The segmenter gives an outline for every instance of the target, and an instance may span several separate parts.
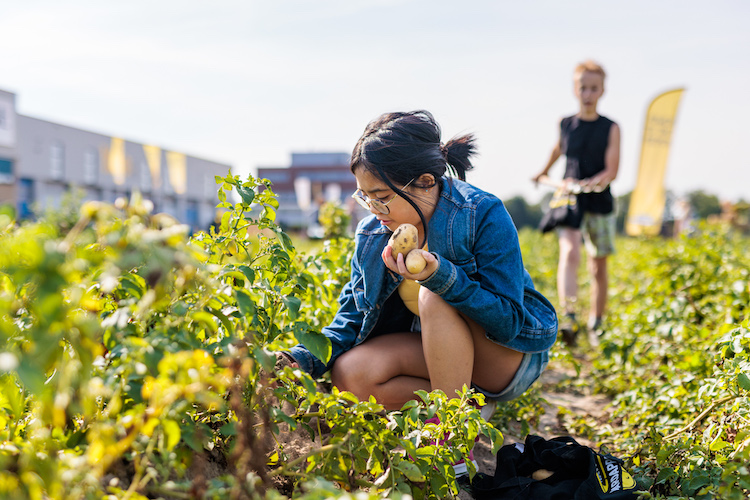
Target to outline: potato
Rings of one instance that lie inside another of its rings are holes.
[[[554,473],[555,472],[544,469],[541,469],[534,471],[531,476],[534,480],[540,481],[544,480],[548,478],[554,474]]]
[[[412,249],[407,255],[405,259],[405,265],[410,274],[417,274],[421,272],[426,267],[427,263],[421,253],[418,249]]]
[[[417,248],[418,244],[418,230],[413,224],[405,223],[399,226],[393,233],[390,238],[388,244],[393,248],[393,258],[397,260],[399,254],[403,254],[405,259],[411,250]]]

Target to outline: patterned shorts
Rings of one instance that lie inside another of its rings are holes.
[[[616,215],[614,211],[612,213],[604,214],[585,212],[581,224],[581,228],[587,253],[591,257],[603,257],[611,255],[615,252]]]

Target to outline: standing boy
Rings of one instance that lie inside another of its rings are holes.
[[[567,344],[575,344],[579,327],[575,314],[578,287],[577,272],[580,261],[582,238],[585,243],[592,280],[591,287],[591,304],[588,324],[589,332],[600,332],[607,299],[607,257],[614,252],[615,219],[614,202],[609,186],[618,173],[620,152],[620,128],[615,122],[597,113],[597,104],[604,91],[605,72],[600,65],[592,61],[586,61],[576,67],[574,73],[574,92],[581,108],[577,114],[562,119],[560,125],[560,136],[544,169],[532,179],[537,182],[545,175],[561,155],[566,155],[565,183],[579,183],[585,192],[578,195],[578,204],[584,215],[579,227],[561,227],[558,232],[559,245],[558,284],[558,293],[564,315],[559,328]],[[590,336],[594,342],[597,336]]]

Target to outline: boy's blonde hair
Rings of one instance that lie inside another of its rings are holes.
[[[580,63],[576,66],[574,73],[575,77],[585,72],[589,72],[594,73],[601,75],[603,81],[607,75],[601,65],[596,62],[592,60],[587,60]]]

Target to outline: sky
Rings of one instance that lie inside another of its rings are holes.
[[[750,109],[750,1],[742,0],[693,1],[687,0],[609,2],[590,0],[549,1],[457,0],[218,0],[132,0],[128,2],[29,0],[18,2],[3,0],[0,21],[0,89],[16,93],[18,113],[231,164],[234,173],[246,176],[260,166],[289,166],[292,152],[350,152],[368,122],[384,112],[423,109],[431,111],[441,125],[444,141],[462,133],[475,133],[480,153],[467,180],[503,198],[520,195],[535,203],[546,192],[529,180],[542,169],[558,136],[560,118],[578,112],[572,84],[573,67],[585,58],[600,61],[608,74],[599,112],[620,124],[622,135],[620,173],[612,188],[617,196],[635,187],[646,109],[651,100],[664,91],[685,87],[673,133],[665,186],[679,196],[700,189],[728,200],[750,199],[750,157],[747,152]],[[562,159],[551,170],[552,177],[562,176]]]

